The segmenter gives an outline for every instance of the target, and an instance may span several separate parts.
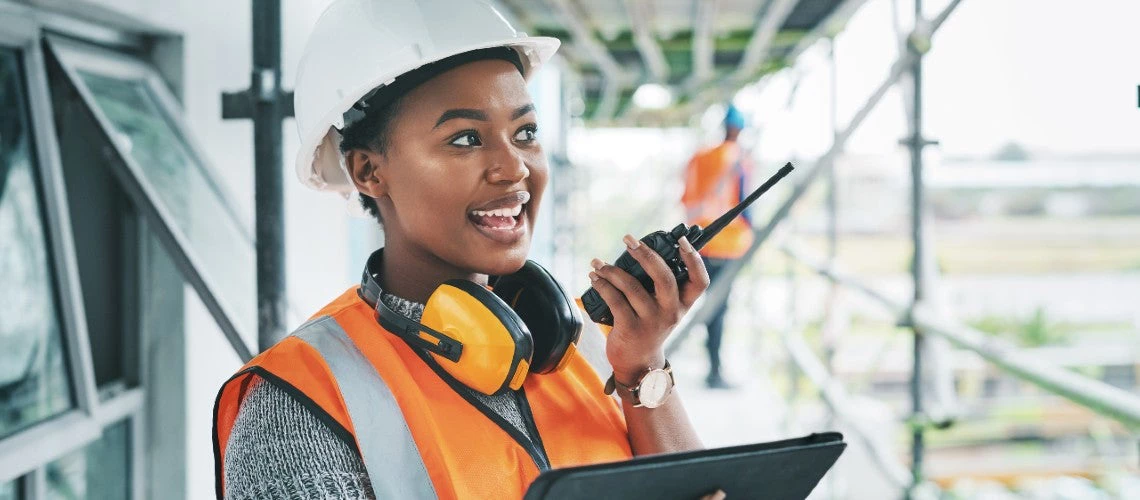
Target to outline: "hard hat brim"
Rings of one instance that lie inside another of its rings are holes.
[[[369,81],[343,96],[338,106],[327,113],[309,135],[301,137],[302,142],[296,158],[295,171],[301,183],[313,189],[337,192],[348,198],[355,190],[339,152],[340,135],[334,127],[342,124],[343,113],[374,88],[390,82],[399,76],[427,64],[458,54],[474,50],[496,47],[510,47],[519,51],[525,67],[524,78],[528,79],[553,57],[560,45],[560,41],[552,37],[519,36],[511,38],[476,44],[446,53],[438,54]]]

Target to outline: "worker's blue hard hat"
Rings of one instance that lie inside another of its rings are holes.
[[[746,124],[744,115],[733,105],[729,103],[724,120],[724,124],[726,128],[743,129]]]

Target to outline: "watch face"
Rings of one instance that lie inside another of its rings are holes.
[[[643,406],[650,408],[654,408],[663,404],[670,390],[670,379],[668,374],[662,370],[654,370],[647,373],[641,382],[638,393],[638,398]]]

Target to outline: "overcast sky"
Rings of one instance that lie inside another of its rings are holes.
[[[925,60],[925,125],[930,136],[941,141],[946,155],[985,155],[1012,140],[1034,149],[1063,153],[1140,151],[1140,111],[1136,96],[1140,78],[1140,0],[964,0],[933,40],[933,48]],[[793,107],[787,110],[788,91],[797,77],[792,71],[773,80],[758,97],[742,95],[747,106],[756,106],[758,122],[767,124],[761,145],[772,153],[785,148],[806,156],[822,152],[830,143],[828,81],[825,44],[802,57]],[[896,56],[890,0],[869,0],[837,39],[840,123],[845,124],[883,78]],[[906,126],[901,95],[893,91],[849,143],[851,152],[881,153],[894,149]],[[898,0],[904,26],[911,25],[913,0]],[[926,1],[926,15],[933,16],[947,1]]]

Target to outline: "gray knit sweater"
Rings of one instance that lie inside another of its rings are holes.
[[[304,499],[371,499],[375,498],[365,467],[356,450],[340,439],[308,409],[281,388],[257,378],[251,385],[239,409],[230,438],[226,447],[224,469],[225,498],[231,500],[275,498]],[[486,396],[468,388],[467,393],[484,406],[505,419],[524,436],[531,439],[521,412],[517,395],[511,391],[495,396]],[[423,306],[382,292],[381,299],[394,310],[417,321],[422,315]]]

